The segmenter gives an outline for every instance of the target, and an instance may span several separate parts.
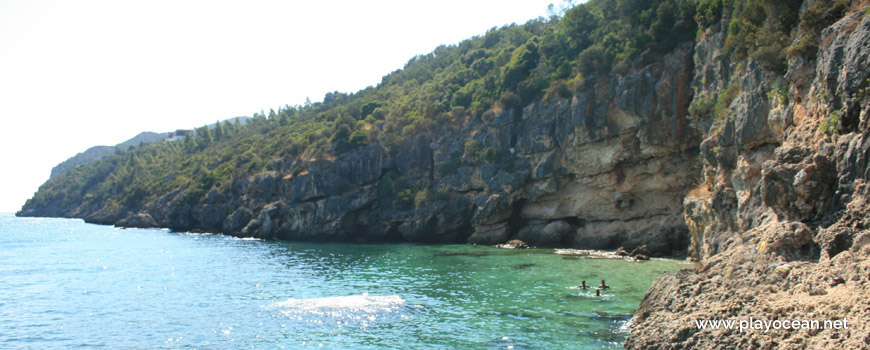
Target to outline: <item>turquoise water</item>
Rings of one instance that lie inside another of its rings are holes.
[[[554,254],[554,249],[506,250],[477,246],[451,245],[298,243],[248,240],[220,235],[177,233],[162,230],[124,229],[86,224],[79,220],[18,218],[0,215],[0,348],[106,348],[305,349],[434,349],[585,349],[620,348],[625,335],[619,328],[629,319],[652,280],[666,270],[672,272],[687,265],[680,261],[660,260],[638,263]],[[570,287],[585,279],[591,285],[604,279],[613,287],[600,297]]]

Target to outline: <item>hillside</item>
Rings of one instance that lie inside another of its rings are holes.
[[[114,146],[94,146],[60,163],[56,166],[52,168],[50,178],[53,178],[66,172],[76,166],[96,161],[104,158],[114,153],[116,149],[127,150],[132,147],[147,143],[160,141],[166,139],[169,133],[142,132],[130,139]]]
[[[104,158],[114,153],[115,151],[115,147],[109,146],[93,146],[82,152],[76,154],[52,168],[50,178],[53,178],[62,174],[77,166],[93,162]]]
[[[117,150],[126,151],[133,147],[148,143],[166,140],[170,133],[168,132],[159,133],[149,132],[142,132],[132,138],[114,146],[94,146],[60,163],[56,166],[52,168],[50,179],[68,171],[76,166],[85,164],[99,160],[111,155]],[[225,120],[224,122],[234,122],[238,120],[241,125],[245,125],[250,118],[246,116],[241,116]],[[207,125],[209,128],[213,128],[221,122]]]
[[[866,348],[869,288],[868,189],[870,86],[870,1],[817,1],[671,0],[665,1],[590,1],[557,17],[494,29],[483,35],[411,59],[404,68],[385,76],[379,85],[350,94],[331,92],[321,102],[255,114],[248,124],[222,123],[182,141],[147,144],[74,169],[47,181],[17,215],[79,217],[94,223],[222,232],[235,235],[296,240],[374,240],[494,244],[517,238],[536,245],[604,249],[646,247],[653,255],[684,254],[699,260],[698,267],[659,278],[648,292],[634,321],[626,348]],[[694,319],[746,318],[769,320],[850,319],[850,330],[777,331],[769,333],[697,328]]]

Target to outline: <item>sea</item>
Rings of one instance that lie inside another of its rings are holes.
[[[563,249],[506,250],[488,246],[397,243],[381,244],[266,241],[215,234],[190,233],[156,229],[128,229],[88,224],[78,219],[22,218],[0,214],[0,349],[80,349],[97,348],[128,349],[620,349],[626,337],[627,324],[653,280],[665,271],[674,272],[689,265],[680,260],[658,259],[641,262],[602,258],[593,252]],[[603,278],[612,287],[596,297],[594,291],[575,288],[583,280],[597,286]]]

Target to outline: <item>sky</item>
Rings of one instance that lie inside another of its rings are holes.
[[[439,45],[457,43],[495,27],[548,15],[548,6],[553,0],[498,1],[494,0],[390,1],[197,1],[0,0],[0,151],[0,212],[16,212],[48,178],[52,167],[91,146],[118,144],[143,131],[165,132],[181,128],[190,128],[286,105],[303,104],[306,98],[319,102],[328,91],[354,92],[369,86],[376,86],[384,75],[401,68],[412,56],[429,53]]]

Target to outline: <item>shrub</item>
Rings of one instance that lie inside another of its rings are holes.
[[[499,159],[498,154],[498,153],[495,149],[487,147],[483,150],[483,154],[482,155],[484,160],[488,162],[494,162]]]
[[[819,124],[818,131],[824,134],[829,134],[830,130],[831,132],[830,124],[826,119]]]
[[[734,83],[729,83],[725,90],[718,95],[717,101],[714,107],[714,111],[717,121],[724,121],[727,116],[728,112],[728,108],[730,105],[740,92],[740,88]]]
[[[749,55],[761,64],[762,68],[776,73],[780,75],[784,74],[788,67],[786,53],[786,49],[789,38],[787,33],[778,31],[771,31],[766,28],[760,31],[757,36],[758,48]]]
[[[475,163],[481,160],[481,153],[483,150],[483,148],[479,141],[472,139],[474,138],[468,138],[464,144],[464,158],[470,162]]]
[[[723,7],[723,0],[700,0],[697,6],[695,20],[701,25],[707,27],[717,22],[721,19]]]
[[[438,200],[444,201],[448,200],[450,195],[447,187],[440,187],[435,195],[435,199]]]
[[[340,154],[348,151],[352,149],[352,145],[346,140],[337,140],[333,145],[335,153]]]
[[[579,69],[582,74],[587,76],[598,72],[603,72],[607,69],[609,69],[609,64],[606,59],[604,51],[599,45],[593,45],[581,52],[578,58]]]
[[[572,97],[573,93],[570,88],[568,84],[564,82],[560,82],[555,86],[555,90],[559,96],[560,97],[564,99],[567,99]]]
[[[738,1],[729,5],[734,7],[728,27],[728,35],[725,46],[733,59],[740,60],[751,57],[760,63],[763,69],[783,75],[787,67],[786,59],[787,47],[790,41],[790,34],[799,18],[799,10],[802,0],[787,0],[775,1],[771,0],[757,1],[750,1]]]
[[[508,91],[502,94],[499,102],[501,106],[505,109],[511,109],[519,107],[520,105],[519,97],[515,93]]]
[[[827,119],[821,122],[818,128],[819,132],[830,135],[834,134],[839,132],[839,111],[835,111],[831,112]]]
[[[689,115],[694,118],[704,118],[710,116],[714,109],[715,100],[707,95],[703,95],[696,98],[691,104],[688,109]]]
[[[545,89],[549,83],[541,77],[536,75],[532,75],[527,79],[519,83],[517,87],[518,97],[519,95],[520,105],[526,105],[532,102],[540,95],[541,91]]]
[[[452,97],[451,104],[454,108],[457,107],[463,107],[467,108],[471,105],[473,96],[474,88],[473,84],[467,84],[462,88],[454,92]]]
[[[360,111],[360,116],[363,117],[367,117],[371,115],[374,111],[383,105],[382,103],[376,102],[368,102],[361,106]]]
[[[491,100],[487,98],[481,98],[481,99],[473,102],[470,107],[471,111],[472,117],[479,120],[485,112],[491,108],[492,104]]]
[[[496,119],[497,114],[495,110],[489,109],[491,110],[488,110],[482,114],[481,119],[486,122],[491,122]]]
[[[537,38],[532,38],[526,43],[518,47],[512,52],[510,61],[503,67],[503,83],[506,88],[510,90],[514,89],[520,82],[526,79],[531,71],[535,66],[540,56],[538,51]]]
[[[789,102],[787,93],[788,85],[780,82],[777,86],[770,90],[767,95],[769,99],[774,100],[775,103],[783,105]]]
[[[403,208],[409,208],[415,197],[411,189],[405,189],[400,191],[396,195],[396,200],[398,205]]]
[[[349,143],[353,146],[355,146],[365,144],[368,142],[368,131],[367,131],[363,129],[360,129],[355,131],[350,135],[349,139]]]
[[[351,127],[346,124],[341,124],[335,131],[330,138],[330,142],[333,143],[343,140],[346,141],[351,133]]]
[[[416,207],[423,207],[431,204],[433,196],[430,189],[426,189],[418,192],[414,197],[414,203]]]
[[[461,164],[461,160],[459,158],[455,158],[450,161],[443,164],[439,168],[439,177],[445,177],[456,173]]]
[[[800,16],[800,27],[803,33],[798,42],[787,49],[788,55],[801,55],[811,59],[815,59],[817,54],[821,30],[830,25],[843,16],[851,0],[837,0],[835,1],[814,1]]]
[[[786,50],[789,55],[800,55],[811,59],[815,59],[818,51],[819,33],[813,31],[804,33],[800,38],[797,43],[787,48]]]

